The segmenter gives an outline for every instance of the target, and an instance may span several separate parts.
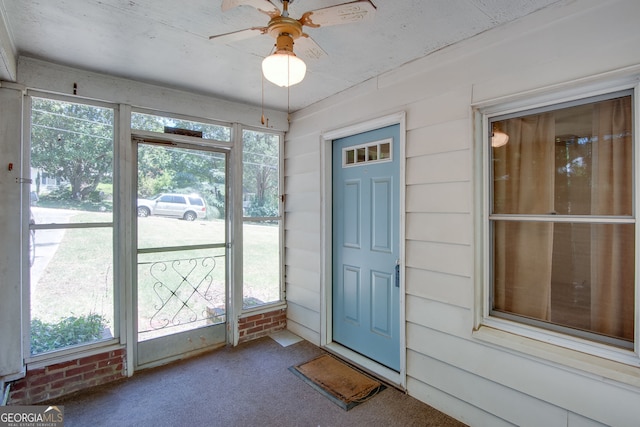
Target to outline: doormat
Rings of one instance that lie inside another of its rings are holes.
[[[290,367],[289,370],[308,384],[342,408],[347,411],[371,398],[386,388],[383,384],[349,366],[330,355],[326,354],[302,364]]]

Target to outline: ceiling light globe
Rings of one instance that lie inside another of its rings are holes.
[[[281,87],[288,87],[296,84],[300,82],[304,79],[306,72],[306,64],[292,52],[282,51],[273,54],[265,58],[262,63],[263,76],[269,81]]]

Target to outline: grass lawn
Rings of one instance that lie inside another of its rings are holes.
[[[107,228],[55,230],[62,236],[59,242],[46,242],[47,229],[36,231],[36,263],[48,263],[32,286],[31,301],[31,316],[49,322],[55,322],[72,315],[78,316],[96,313],[105,316],[108,326],[113,330],[113,299],[112,228]],[[139,316],[140,330],[158,327],[167,322],[182,324],[204,313],[207,307],[224,307],[226,264],[224,248],[214,248],[140,254],[138,258]],[[245,307],[261,302],[270,302],[279,300],[278,226],[268,225],[244,224],[244,289]],[[139,248],[154,248],[224,243],[224,221],[218,220],[189,222],[170,218],[148,217],[138,219]],[[110,214],[106,213],[80,211],[68,220],[74,222],[110,221]],[[48,248],[50,254],[39,256]]]

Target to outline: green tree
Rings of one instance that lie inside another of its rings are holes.
[[[114,132],[114,113],[112,109],[58,101],[49,99],[33,98],[32,110],[31,153],[31,166],[39,169],[51,176],[69,183],[72,197],[84,201],[101,182],[112,182],[112,175]]]
[[[243,190],[252,197],[251,205],[248,212],[249,216],[273,216],[278,214],[279,168],[279,135],[254,131],[244,131],[243,138]]]
[[[192,191],[202,193],[210,192],[213,196],[215,186],[224,188],[225,176],[224,155],[203,151],[186,150],[178,148],[168,148],[164,146],[141,144],[138,149],[138,179],[139,195],[143,197],[149,197],[160,192],[179,191]],[[137,113],[133,113],[132,118],[132,129],[142,130],[163,133],[165,126],[175,128],[202,131],[204,139],[214,139],[225,141],[230,140],[230,131],[228,127],[171,118]]]

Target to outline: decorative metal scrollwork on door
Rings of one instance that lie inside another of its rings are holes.
[[[150,262],[149,273],[153,279],[152,288],[154,296],[154,302],[153,307],[155,312],[149,320],[149,325],[153,330],[157,330],[202,321],[213,323],[212,319],[220,320],[220,316],[224,316],[224,299],[224,286],[218,286],[214,283],[213,272],[216,267],[216,259],[212,256],[206,257]]]

